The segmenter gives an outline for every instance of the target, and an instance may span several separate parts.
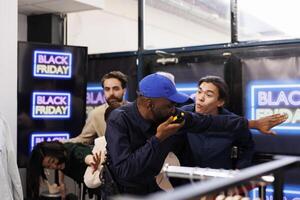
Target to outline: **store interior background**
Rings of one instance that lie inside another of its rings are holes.
[[[1,27],[0,36],[0,90],[1,94],[0,111],[6,118],[10,126],[14,143],[16,144],[17,136],[17,41],[28,41],[27,29],[28,21],[28,16],[44,14],[50,14],[61,15],[65,24],[63,45],[87,46],[89,55],[98,54],[133,52],[138,51],[138,0],[18,0],[5,0],[0,2],[0,23]],[[149,50],[175,48],[181,48],[201,46],[207,47],[219,44],[226,46],[234,45],[236,41],[232,41],[230,17],[230,0],[145,0],[144,17],[144,41],[143,50]],[[271,9],[269,0],[247,2],[238,0],[238,42],[248,43],[261,41],[296,40],[300,37],[300,30],[297,26],[297,20],[300,14],[297,10],[297,2],[291,0],[272,2]]]

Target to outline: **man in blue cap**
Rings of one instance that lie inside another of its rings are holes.
[[[234,136],[234,132],[250,128],[255,128],[266,134],[270,134],[274,133],[270,129],[286,120],[286,116],[277,114],[257,120],[248,120],[244,118],[235,116],[216,116],[204,115],[188,112],[184,112],[184,121],[178,123],[174,123],[173,114],[183,112],[175,107],[176,103],[185,103],[190,97],[177,91],[173,82],[165,76],[156,72],[145,77],[140,81],[139,86],[138,97],[136,101],[115,110],[111,113],[107,122],[107,127],[105,135],[107,142],[107,150],[109,162],[109,168],[113,175],[121,193],[125,193],[143,195],[160,190],[155,181],[155,177],[160,171],[167,155],[171,151],[175,153],[184,166],[186,157],[182,154],[186,140],[186,132],[195,133],[200,133],[208,129],[216,131],[228,131]]]

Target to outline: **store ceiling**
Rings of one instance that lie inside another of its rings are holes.
[[[49,14],[50,13],[66,13],[83,11],[88,10],[102,9],[104,2],[104,0],[18,0],[18,13],[29,15]]]

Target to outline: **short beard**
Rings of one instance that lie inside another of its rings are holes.
[[[111,98],[106,99],[106,102],[110,105],[116,102],[119,103],[121,103],[123,100],[123,98],[118,98],[114,96],[109,97]]]

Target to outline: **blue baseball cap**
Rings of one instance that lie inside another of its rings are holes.
[[[142,79],[139,83],[139,91],[141,95],[150,98],[165,98],[173,102],[178,103],[182,103],[186,102],[189,98],[189,96],[183,93],[177,91],[177,90],[173,82],[168,78],[167,77],[157,73],[155,73],[147,76]]]

